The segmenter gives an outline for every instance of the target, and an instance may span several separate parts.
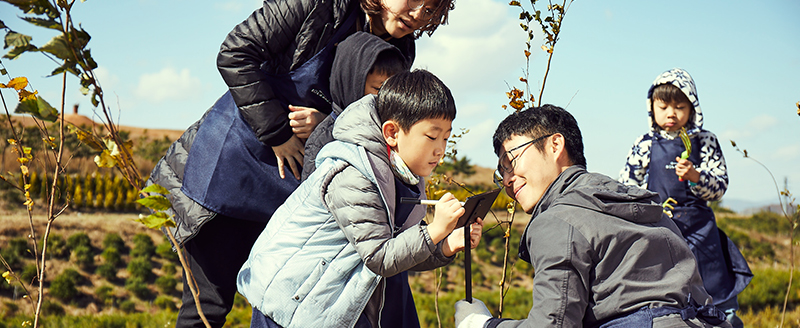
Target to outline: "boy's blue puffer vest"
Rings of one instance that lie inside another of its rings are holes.
[[[383,186],[378,183],[364,147],[335,140],[322,149],[318,158],[333,156],[319,163],[318,169],[279,207],[251,250],[250,257],[241,269],[237,281],[238,289],[252,305],[284,328],[294,327],[353,326],[382,278],[368,269],[323,202],[323,193],[333,176],[348,166],[352,166],[378,186],[381,193],[382,207],[389,209]]]

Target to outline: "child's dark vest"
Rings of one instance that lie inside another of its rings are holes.
[[[648,189],[659,193],[663,202],[671,196],[677,203],[672,211],[674,221],[680,230],[697,260],[699,271],[707,291],[714,298],[714,304],[719,304],[733,298],[745,288],[752,277],[749,267],[738,249],[716,225],[714,213],[705,200],[697,196],[691,191],[687,179],[681,182],[675,172],[676,159],[685,149],[680,138],[668,140],[660,136],[655,136],[652,142],[649,168]],[[696,138],[692,138],[692,152],[688,159],[698,167],[701,162],[700,148]]]
[[[267,222],[274,212],[299,185],[299,181],[294,178],[287,166],[286,179],[281,179],[278,172],[277,161],[272,148],[260,142],[251,128],[245,121],[228,91],[216,102],[199,128],[187,159],[181,191],[202,206],[217,213],[240,219]],[[289,104],[314,108],[330,114],[329,76],[335,52],[335,44],[343,40],[352,31],[360,11],[351,10],[346,19],[323,49],[302,65],[287,74],[273,75],[267,78],[274,90],[276,97],[285,107]]]

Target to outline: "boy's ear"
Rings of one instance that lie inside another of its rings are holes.
[[[383,136],[387,143],[391,147],[397,147],[397,136],[400,132],[400,128],[398,124],[391,120],[387,120],[389,121],[384,122],[382,126],[382,132]]]

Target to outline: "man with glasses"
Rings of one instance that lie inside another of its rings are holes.
[[[456,303],[456,324],[458,328],[487,327],[731,327],[724,319],[724,313],[713,307],[697,270],[697,263],[674,223],[662,213],[658,194],[636,187],[625,186],[606,176],[587,172],[581,133],[573,116],[558,106],[545,105],[512,114],[499,124],[493,139],[494,148],[500,159],[494,180],[532,217],[520,242],[519,257],[532,264],[535,270],[533,281],[533,306],[526,320],[494,319],[482,301],[475,299],[470,303],[463,300]]]

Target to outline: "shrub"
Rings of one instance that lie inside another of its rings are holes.
[[[89,237],[86,233],[82,232],[78,232],[68,237],[67,242],[67,247],[72,250],[79,246],[85,246],[91,248],[91,241]]]
[[[170,294],[174,291],[176,286],[178,282],[174,277],[168,276],[160,276],[155,281],[156,286],[165,294]]]
[[[104,304],[108,306],[113,306],[116,299],[113,292],[113,287],[106,285],[102,285],[95,290],[95,294],[96,298]]]
[[[21,263],[22,259],[28,256],[28,246],[27,239],[23,237],[19,237],[10,239],[7,247],[0,250],[0,253],[9,265],[13,266]]]
[[[80,245],[73,248],[72,255],[72,261],[84,269],[90,268],[94,263],[94,256],[90,247],[84,245]]]
[[[174,262],[178,262],[179,260],[177,254],[178,253],[173,252],[172,247],[172,245],[168,242],[163,242],[157,246],[156,250],[156,254],[157,254],[162,258],[166,260]]]
[[[737,298],[742,309],[758,310],[778,304],[783,304],[787,289],[789,280],[789,271],[772,268],[752,270],[754,275],[751,282]],[[798,295],[797,291],[800,287],[800,272],[795,271],[792,281],[792,291],[789,295],[789,305],[793,308],[798,302]]]
[[[100,276],[110,281],[116,279],[117,275],[117,269],[115,266],[108,263],[105,263],[97,267],[95,273]]]
[[[48,300],[44,300],[42,304],[41,310],[42,316],[61,316],[65,315],[65,311],[62,305],[58,303]]]
[[[161,268],[165,275],[173,276],[171,275],[173,275],[177,272],[176,267],[174,264],[170,263],[165,263]]]
[[[140,258],[135,258],[130,261],[127,267],[128,272],[130,273],[131,277],[136,277],[140,278],[145,281],[149,279],[151,275],[152,271],[152,265],[149,259],[138,257]]]
[[[131,257],[144,257],[148,259],[153,256],[155,251],[155,247],[153,242],[149,235],[144,233],[138,233],[133,238],[133,242],[134,246],[130,253]]]
[[[112,246],[107,248],[100,254],[103,259],[105,264],[107,264],[116,267],[123,263],[121,256],[117,248]]]
[[[20,274],[20,279],[27,284],[33,283],[34,279],[38,276],[37,268],[35,264],[31,263],[27,265],[26,265],[23,270]]]
[[[124,253],[127,251],[127,247],[122,239],[119,234],[115,233],[108,233],[104,238],[102,244],[104,248],[116,248],[120,253]]]
[[[66,242],[61,235],[53,234],[48,237],[47,246],[47,255],[51,258],[66,258],[70,255],[69,249]],[[42,244],[40,241],[39,246],[42,250]]]
[[[76,287],[79,281],[80,274],[76,271],[72,269],[66,269],[52,281],[50,288],[50,294],[55,297],[63,301],[69,301],[78,295],[78,291]]]
[[[170,296],[162,295],[160,296],[159,296],[154,300],[154,304],[159,308],[163,310],[173,311],[177,308],[175,303]]]
[[[135,304],[133,301],[129,300],[124,300],[126,301],[122,301],[119,305],[120,310],[126,313],[131,313],[135,312]]]
[[[134,295],[141,299],[147,299],[151,297],[151,293],[145,281],[140,277],[136,277],[134,276],[127,279],[125,283],[125,288],[131,292]]]

